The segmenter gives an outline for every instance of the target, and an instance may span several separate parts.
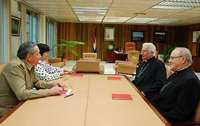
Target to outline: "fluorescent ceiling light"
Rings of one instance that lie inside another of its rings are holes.
[[[88,7],[76,6],[72,6],[72,8],[74,12],[80,21],[88,21],[101,22],[104,16],[107,11],[107,8],[105,7]]]
[[[170,24],[181,21],[180,19],[157,19],[159,20],[154,20],[154,21],[147,23],[150,24]]]
[[[102,21],[105,22],[120,22],[118,23],[124,22],[132,17],[107,17]]]
[[[103,16],[80,16],[78,17],[80,21],[88,21],[101,22],[103,18]]]
[[[104,17],[105,13],[97,12],[75,12],[75,14],[80,15],[86,15],[84,16],[88,15],[86,16],[95,15],[103,15]]]
[[[76,6],[72,6],[72,7],[75,13],[76,12],[93,12],[106,13],[107,9],[106,7],[86,7]]]
[[[199,7],[200,5],[200,0],[164,0],[163,2],[159,3],[159,4],[152,7],[152,8],[167,9],[172,9],[183,10],[187,10],[192,8]]]
[[[126,23],[145,23],[158,19],[156,18],[132,18],[132,19],[127,21]]]
[[[174,10],[172,9],[177,10],[187,10],[191,8],[192,7],[181,7],[171,6],[167,6],[157,5],[151,8],[164,9],[171,9]]]

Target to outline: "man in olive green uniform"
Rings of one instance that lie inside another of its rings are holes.
[[[36,44],[32,42],[28,42],[24,43],[20,46],[17,54],[17,58],[13,60],[5,66],[0,75],[0,116],[4,115],[8,112],[14,107],[21,101],[29,99],[43,97],[53,95],[57,95],[61,94],[63,89],[63,85],[58,83],[56,84],[49,84],[44,81],[38,80],[38,79],[35,74],[34,70],[34,66],[38,63],[40,56],[39,50]]]

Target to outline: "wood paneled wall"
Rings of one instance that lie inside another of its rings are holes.
[[[198,26],[199,29],[200,25],[176,27],[174,26],[164,26],[142,25],[138,25],[116,24],[105,24],[85,23],[58,23],[58,44],[60,41],[60,39],[82,41],[86,44],[82,46],[73,47],[78,53],[80,55],[76,56],[70,53],[68,53],[67,58],[70,59],[78,59],[83,56],[81,56],[83,52],[93,52],[93,48],[94,34],[96,31],[97,52],[98,56],[101,60],[105,60],[107,51],[107,48],[109,44],[114,44],[114,49],[124,49],[125,42],[131,41],[131,31],[133,30],[140,31],[144,31],[145,35],[144,42],[152,42],[155,44],[159,53],[164,53],[166,47],[170,45],[176,44],[177,45],[182,45],[189,48],[192,52],[194,56],[195,54],[196,49],[197,48],[193,49],[195,47],[194,43],[191,43],[192,30],[193,30]],[[115,29],[115,41],[113,42],[105,42],[104,39],[104,28],[106,27],[114,27]],[[167,35],[167,41],[164,43],[157,43],[153,42],[153,36],[154,31],[166,31]],[[142,44],[142,42],[137,42],[137,50],[141,50]]]
[[[180,43],[180,44],[189,48],[193,56],[196,56],[197,54],[197,46],[198,48],[197,44],[199,43],[196,43],[192,42],[193,38],[193,31],[200,31],[200,24],[193,24],[195,25],[191,25],[180,27],[178,33],[179,33],[179,37],[178,37],[182,43]]]

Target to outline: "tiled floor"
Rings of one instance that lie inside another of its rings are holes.
[[[104,65],[105,69],[104,74],[115,74],[115,72],[113,68],[114,64],[115,63],[106,63],[105,61],[101,61],[101,63],[99,64]],[[76,62],[75,60],[70,60],[66,62],[68,63],[67,64],[65,68],[66,68],[66,69],[71,71]],[[198,77],[200,80],[200,73],[195,73]],[[133,79],[132,76],[128,75],[127,76],[131,79]]]

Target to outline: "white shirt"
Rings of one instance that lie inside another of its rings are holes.
[[[62,72],[65,70],[62,68],[52,66],[45,61],[40,61],[40,59],[36,67],[35,68],[35,72],[36,74],[41,80],[50,81],[60,78],[60,73],[58,72]]]

